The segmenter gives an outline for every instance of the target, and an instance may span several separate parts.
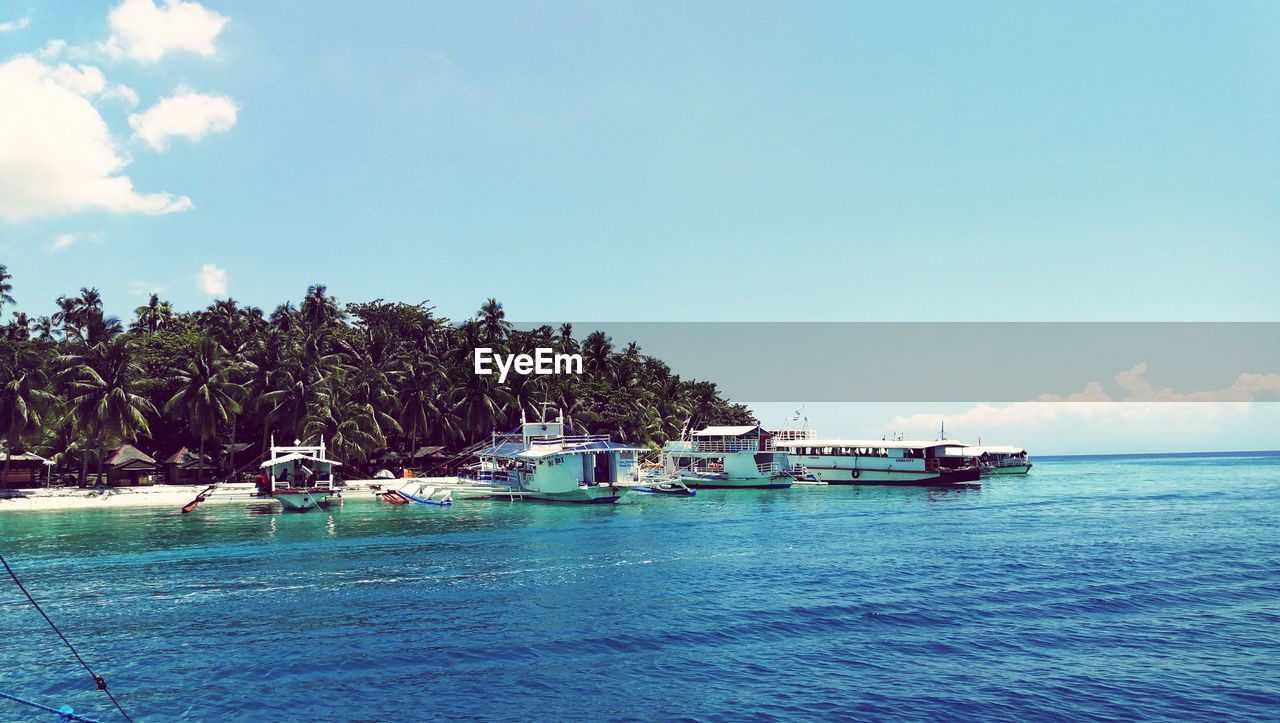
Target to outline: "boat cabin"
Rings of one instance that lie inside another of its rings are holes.
[[[326,449],[323,438],[319,445],[302,445],[298,439],[293,446],[278,446],[273,443],[270,449],[271,458],[259,465],[266,478],[266,487],[272,493],[288,490],[307,489],[333,490],[335,480],[334,471],[341,463],[326,458]]]

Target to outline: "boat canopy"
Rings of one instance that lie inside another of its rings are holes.
[[[594,440],[578,444],[570,444],[562,446],[528,446],[521,442],[508,442],[489,447],[476,453],[479,456],[506,458],[538,458],[561,454],[573,454],[603,451],[642,451],[642,448],[632,446],[607,440]]]
[[[693,437],[705,437],[709,436],[722,437],[750,437],[769,436],[770,433],[759,426],[743,425],[745,426],[709,426],[701,430],[693,432]]]
[[[1019,447],[1007,445],[998,445],[994,446],[976,446],[970,448],[974,453],[980,455],[986,453],[1008,455],[1021,455],[1026,454],[1026,450]]]
[[[967,444],[959,441],[947,440],[923,441],[893,440],[860,440],[838,439],[803,439],[776,441],[775,446],[779,448],[810,448],[833,447],[885,449],[927,449],[941,447],[955,447],[972,448]]]
[[[283,455],[267,461],[260,464],[260,468],[268,468],[279,464],[305,460],[320,463],[341,466],[340,462],[295,452]]]

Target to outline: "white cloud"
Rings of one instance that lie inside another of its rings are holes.
[[[100,232],[82,233],[74,232],[61,234],[55,237],[46,250],[50,253],[59,253],[83,241],[100,244],[104,235]]]
[[[200,289],[207,295],[216,297],[227,295],[227,273],[225,269],[210,263],[203,266],[198,276]]]
[[[122,99],[131,107],[136,106],[139,102],[139,97],[136,91],[124,84],[115,84],[104,89],[100,95],[101,99]]]
[[[158,294],[165,292],[165,287],[148,281],[138,280],[130,280],[126,282],[126,288],[131,295],[138,296],[148,296],[153,293]]]
[[[29,24],[29,17],[23,17],[17,20],[0,23],[0,33],[9,32],[26,28]]]
[[[1023,443],[1034,439],[1052,448],[1054,444],[1091,439],[1093,448],[1099,451],[1142,451],[1132,446],[1136,443],[1152,450],[1172,447],[1195,451],[1223,427],[1240,423],[1258,410],[1280,400],[1280,374],[1241,373],[1233,384],[1223,389],[1180,393],[1168,388],[1155,389],[1145,377],[1148,365],[1144,362],[1115,376],[1116,382],[1125,394],[1118,399],[1106,394],[1099,382],[1091,382],[1080,391],[1066,395],[1042,395],[1031,401],[999,405],[983,403],[956,414],[923,413],[894,417],[882,430],[888,434],[903,431],[932,434],[945,419],[948,433],[971,443],[981,435],[988,443]]]
[[[235,125],[237,118],[237,107],[229,97],[204,95],[180,87],[173,95],[163,99],[141,114],[134,114],[129,117],[129,123],[135,132],[135,136],[142,139],[154,150],[163,151],[167,149],[170,137],[179,136],[195,142],[209,133],[225,132]]]
[[[19,220],[91,209],[152,214],[162,214],[188,210],[194,206],[189,198],[165,193],[137,193],[130,178],[120,174],[129,161],[118,153],[107,125],[90,100],[108,87],[101,71],[93,66],[48,65],[25,54],[0,65],[0,129],[0,219]]]
[[[51,40],[36,53],[38,57],[47,60],[51,60],[57,58],[66,49],[67,45],[66,41],[61,39]]]
[[[112,57],[127,57],[139,62],[154,63],[170,52],[185,51],[208,58],[216,53],[215,40],[228,21],[226,17],[207,9],[198,3],[178,0],[165,0],[160,7],[152,0],[126,0],[110,12],[109,18],[112,34],[99,48]]]

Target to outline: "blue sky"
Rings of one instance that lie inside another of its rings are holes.
[[[1280,264],[1280,5],[1273,3],[676,3],[178,2],[5,2],[0,2],[1,67],[13,71],[0,89],[0,123],[10,122],[9,156],[1,134],[0,259],[13,273],[18,309],[48,314],[57,295],[97,285],[112,312],[126,317],[152,287],[186,310],[226,295],[267,309],[321,281],[342,299],[431,300],[447,317],[462,318],[496,295],[516,320],[1277,320],[1280,286],[1267,279]],[[35,212],[13,180],[31,166],[10,167],[18,135],[49,126],[18,92],[62,66],[101,75],[75,81],[107,128],[108,140],[136,194],[77,204],[74,188]],[[175,121],[175,98],[197,110]]]

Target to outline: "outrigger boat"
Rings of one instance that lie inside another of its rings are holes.
[[[490,446],[477,452],[478,463],[457,479],[463,494],[473,496],[479,491],[487,497],[555,502],[590,503],[613,503],[634,486],[633,472],[640,449],[611,441],[608,435],[573,435],[564,422],[562,412],[555,421],[530,422],[523,418],[518,432],[493,436]]]
[[[980,446],[967,448],[967,452],[977,458],[982,466],[982,476],[999,475],[1022,475],[1027,474],[1033,465],[1025,449],[1013,446]]]
[[[690,434],[690,439],[668,442],[663,448],[663,468],[667,475],[677,478],[691,488],[753,488],[776,489],[789,488],[795,479],[786,472],[786,455],[774,447],[773,434],[759,426],[710,426]]]
[[[306,446],[296,439],[294,446],[277,446],[273,443],[270,449],[271,458],[260,465],[267,478],[263,495],[278,499],[285,510],[304,511],[328,505],[335,492],[333,469],[341,463],[325,458],[325,446],[323,438],[318,446]]]
[[[806,438],[784,440],[777,443],[777,448],[786,452],[794,468],[800,467],[821,482],[830,485],[937,485],[972,484],[980,481],[980,468],[968,445],[957,441],[859,440]]]

